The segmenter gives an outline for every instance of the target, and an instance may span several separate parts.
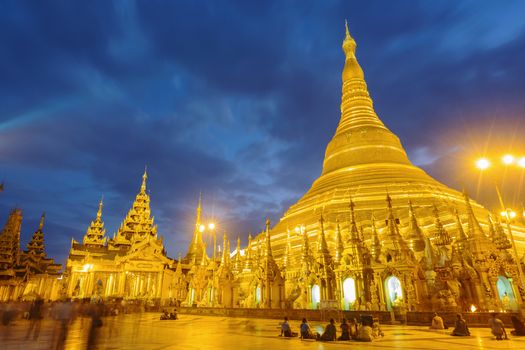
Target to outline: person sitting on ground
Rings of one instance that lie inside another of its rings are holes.
[[[351,318],[349,321],[349,332],[351,339],[356,340],[358,335],[358,323],[356,319],[357,318]]]
[[[296,337],[297,335],[297,333],[292,332],[287,317],[284,317],[284,321],[285,322],[281,323],[281,332],[280,336],[287,337]]]
[[[324,333],[320,336],[318,340],[325,341],[335,341],[337,337],[337,334],[334,318],[330,319],[330,323],[326,326]]]
[[[463,319],[461,314],[457,314],[454,330],[453,330],[451,335],[456,336],[470,336],[470,332],[467,325],[465,320]]]
[[[373,331],[372,327],[367,324],[362,324],[359,328],[357,334],[356,340],[359,341],[366,342],[370,342],[372,341],[374,337],[373,335]]]
[[[344,318],[343,318],[340,325],[341,331],[342,332],[340,337],[338,337],[338,340],[350,340],[350,329],[349,324],[348,324],[346,319]]]
[[[442,317],[441,317],[436,313],[434,313],[434,314],[430,328],[432,330],[443,330],[444,328],[444,323]]]
[[[511,331],[511,334],[517,336],[525,336],[525,322],[517,317],[513,315],[512,317],[511,315],[511,320],[513,324],[514,330]]]
[[[317,333],[313,333],[311,330],[306,318],[303,318],[302,321],[300,328],[301,335],[301,339],[316,339],[317,337]]]
[[[374,321],[372,325],[372,336],[375,338],[384,337],[384,333],[381,328],[378,320],[376,319],[374,319]]]
[[[496,336],[496,340],[503,340],[503,335],[505,339],[508,339],[507,335],[503,322],[499,319],[497,317],[497,313],[492,313],[492,317],[489,320],[489,326],[493,335]]]

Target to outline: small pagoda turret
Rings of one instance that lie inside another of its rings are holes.
[[[104,221],[103,223],[102,219],[103,200],[101,198],[95,220],[91,221],[91,223],[87,230],[85,235],[83,239],[83,244],[87,246],[102,246],[106,243]]]

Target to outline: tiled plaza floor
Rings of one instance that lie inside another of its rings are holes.
[[[285,339],[278,337],[279,329],[279,320],[230,318],[202,316],[180,315],[180,320],[170,321],[160,321],[158,314],[146,313],[119,316],[105,319],[103,327],[98,329],[92,349],[128,349],[147,350],[182,349],[186,350],[199,349],[226,349],[230,350],[253,349],[358,349],[374,348],[379,349],[451,349],[525,349],[525,337],[513,337],[509,340],[495,341],[487,328],[471,328],[472,337],[452,337],[446,332],[432,332],[423,327],[407,326],[382,326],[386,336],[372,343],[344,342],[323,343],[312,341],[302,341],[297,338]],[[40,338],[36,341],[24,339],[29,321],[19,320],[7,330],[5,326],[0,328],[0,349],[54,349],[53,342],[56,342],[56,326],[53,321],[43,321]],[[70,328],[64,349],[87,349],[88,320],[77,319]],[[298,331],[299,321],[291,321],[292,329]],[[311,326],[320,331],[320,324],[311,321]]]

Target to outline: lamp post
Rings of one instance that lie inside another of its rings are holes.
[[[525,292],[525,280],[519,256],[516,246],[510,222],[513,217],[517,216],[515,212],[505,206],[503,200],[498,184],[495,181],[495,187],[497,194],[499,203],[501,207],[502,214],[505,218],[507,228],[511,241],[517,264],[518,272],[521,287]],[[525,168],[525,156],[516,161],[516,159],[513,155],[509,154],[505,154],[502,158],[502,162],[506,167],[516,163],[520,167]],[[482,171],[487,169],[491,167],[491,163],[489,159],[485,158],[481,158],[476,161],[476,167]],[[479,182],[478,183],[478,190],[479,188]],[[521,188],[521,182],[520,185]]]

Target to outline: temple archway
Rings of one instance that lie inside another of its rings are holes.
[[[499,276],[496,285],[500,301],[504,310],[517,310],[517,304],[514,293],[511,283],[507,277],[503,276]]]
[[[387,303],[388,310],[392,310],[392,308],[396,306],[402,302],[403,296],[403,292],[400,280],[395,276],[389,276],[385,281],[386,305]]]
[[[318,309],[320,301],[321,301],[321,295],[320,286],[316,284],[312,286],[311,291],[312,309]]]
[[[188,303],[188,306],[192,306],[195,300],[195,290],[196,289],[192,288],[191,287],[190,292]]]
[[[350,310],[350,306],[355,302],[356,298],[356,286],[354,278],[346,278],[343,282],[343,296],[344,310]]]
[[[260,305],[261,301],[261,287],[259,286],[258,285],[255,289],[255,303],[256,307]]]

